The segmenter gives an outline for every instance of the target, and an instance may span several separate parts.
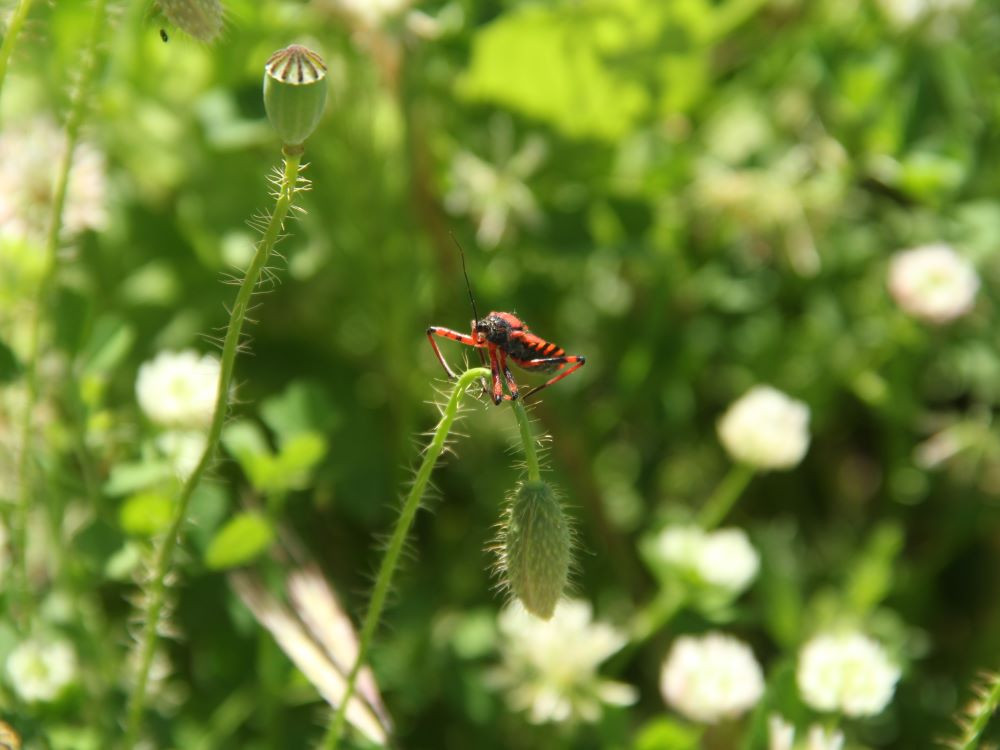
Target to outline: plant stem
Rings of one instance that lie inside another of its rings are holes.
[[[725,518],[748,484],[755,474],[755,469],[749,466],[741,464],[734,464],[704,505],[699,516],[699,523],[702,528],[707,530],[715,527]]]
[[[250,301],[262,271],[282,231],[284,220],[293,202],[302,154],[286,148],[283,173],[278,184],[276,203],[263,236],[259,242],[236,297],[223,345],[216,403],[204,450],[197,465],[182,487],[171,525],[157,548],[140,647],[141,651],[136,684],[129,701],[124,746],[129,750],[135,746],[141,728],[148,680],[158,638],[158,628],[166,596],[166,581],[191,498],[203,475],[214,459],[227,412],[229,392],[243,325]]]
[[[344,727],[347,707],[353,695],[358,674],[365,662],[370,645],[381,616],[387,594],[406,538],[415,515],[421,504],[425,489],[435,464],[444,447],[449,431],[457,416],[460,399],[470,385],[480,378],[490,376],[490,369],[480,367],[468,370],[459,377],[450,396],[419,468],[414,482],[403,504],[393,532],[380,565],[360,634],[358,652],[346,680],[344,695],[336,710],[322,744],[327,750],[335,750],[338,746]]]
[[[16,40],[34,0],[21,0],[12,14],[0,48],[0,93],[2,90],[8,65]],[[103,12],[104,2],[100,2],[101,8],[99,12]]]
[[[27,573],[27,517],[31,501],[33,417],[40,390],[38,363],[41,347],[42,310],[55,278],[56,258],[73,157],[86,111],[86,104],[98,61],[98,47],[106,25],[106,0],[96,0],[90,37],[82,54],[80,78],[67,118],[65,150],[59,162],[44,248],[43,267],[29,315],[25,375],[26,390],[20,426],[20,450],[17,467],[17,498],[11,520],[11,536],[13,555],[12,596],[16,603],[15,618],[22,623],[27,621],[34,599],[28,590]],[[0,85],[14,37],[30,2],[23,2],[18,7],[0,51]]]
[[[1000,673],[986,674],[975,688],[976,698],[965,710],[960,722],[963,729],[961,737],[957,740],[946,743],[947,747],[957,750],[976,750],[979,746],[981,737],[992,717],[1000,706]]]
[[[526,466],[529,480],[536,481],[540,479],[540,467],[535,442],[525,408],[520,400],[511,401],[513,411],[517,420],[525,457]]]

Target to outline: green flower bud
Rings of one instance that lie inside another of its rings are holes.
[[[159,0],[159,5],[163,13],[171,23],[201,41],[209,42],[216,38],[222,30],[224,11],[221,0]]]
[[[498,547],[503,584],[518,598],[529,612],[545,620],[551,617],[567,583],[571,558],[572,533],[560,501],[549,484],[542,481],[525,481],[518,486],[510,502],[501,528],[500,543]]]
[[[300,146],[315,129],[323,113],[327,97],[326,67],[321,57],[316,53],[300,45],[292,45],[273,54],[266,63],[263,87],[264,104],[267,116],[285,146]]]

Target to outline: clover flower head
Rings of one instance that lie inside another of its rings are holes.
[[[719,421],[717,427],[719,438],[726,450],[734,460],[759,469],[790,469],[797,465],[805,455],[809,444],[809,409],[807,405],[770,386],[757,385],[732,404]]]
[[[580,600],[562,600],[550,620],[542,620],[530,614],[517,602],[512,603],[499,616],[498,624],[501,637],[502,665],[495,676],[497,684],[506,689],[509,702],[516,710],[528,710],[531,723],[561,722],[576,720],[595,721],[600,717],[602,705],[631,705],[638,697],[632,686],[602,678],[596,673],[600,663],[622,648],[626,641],[625,635],[609,624],[592,621],[591,604]]]
[[[933,324],[944,324],[963,316],[972,309],[980,284],[979,278],[973,266],[951,247],[944,244],[933,244],[898,252],[890,261],[888,287],[891,295],[898,305],[908,314]]]
[[[797,671],[797,683],[803,699],[809,706],[822,711],[839,711],[848,717],[872,716],[881,712],[892,699],[900,673],[898,666],[891,662],[885,650],[878,642],[859,632],[821,634],[808,641],[800,652]]]
[[[844,745],[844,736],[842,732],[836,729],[828,729],[818,724],[814,724],[809,727],[804,744],[795,744],[796,727],[777,714],[772,714],[768,720],[768,750],[834,750],[842,750]]]
[[[699,637],[683,636],[675,641],[661,670],[660,687],[665,701],[686,717],[695,721],[710,724],[740,715],[757,703],[763,693],[764,683],[762,671],[749,646],[735,638],[718,632],[712,632]]]
[[[9,654],[6,664],[8,681],[17,693],[27,702],[51,702],[58,698],[75,680],[77,675],[77,658],[73,646],[66,640],[48,640],[34,638],[20,642]]]
[[[140,366],[136,384],[137,399],[142,410],[153,423],[165,427],[196,429],[207,427],[212,419],[218,390],[220,367],[218,359],[210,355],[199,356],[195,351],[186,350],[179,352],[161,352],[152,360]]]
[[[729,528],[706,532],[696,526],[671,526],[662,531],[656,541],[656,551],[669,565],[710,585],[735,594],[744,590],[756,576],[760,562],[759,556],[744,531],[738,528]]]
[[[32,120],[9,124],[0,135],[0,240],[31,241],[41,244],[47,231],[55,195],[56,172],[66,148],[66,134],[49,118],[39,117]],[[62,218],[62,231],[69,236],[87,229],[100,229],[107,224],[105,162],[103,154],[88,142],[79,142],[74,151]]]

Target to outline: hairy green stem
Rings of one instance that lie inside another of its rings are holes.
[[[129,700],[124,746],[128,750],[134,747],[141,729],[149,675],[158,639],[158,628],[166,597],[166,582],[193,492],[214,458],[221,435],[228,407],[228,397],[243,326],[250,301],[261,274],[283,229],[283,222],[293,202],[300,165],[301,153],[285,149],[284,171],[279,183],[275,207],[238,291],[223,344],[217,398],[204,450],[196,467],[182,486],[171,524],[156,551],[153,573],[149,588],[143,632],[141,638],[139,668],[135,685]]]
[[[976,750],[979,746],[981,737],[990,720],[1000,707],[1000,673],[993,673],[984,676],[980,684],[975,688],[976,698],[966,709],[960,719],[963,734],[958,739],[947,743],[947,747],[957,750]]]
[[[701,511],[698,520],[701,527],[707,530],[715,527],[724,520],[755,474],[755,468],[742,464],[734,464],[706,502]]]
[[[517,421],[523,447],[529,481],[536,481],[540,479],[540,466],[537,454],[536,443],[531,431],[530,424],[525,408],[520,400],[512,400],[511,404]]]
[[[443,449],[450,430],[457,416],[460,399],[470,385],[479,379],[491,376],[490,369],[481,367],[468,370],[459,376],[425,453],[414,482],[403,504],[393,532],[380,565],[360,634],[358,652],[347,678],[344,695],[335,712],[321,746],[330,750],[337,748],[344,728],[347,707],[354,693],[357,677],[366,660],[371,641],[377,628],[393,576],[409,530],[422,501],[426,487],[435,464]]]
[[[106,0],[96,0],[91,33],[82,54],[80,79],[67,117],[65,150],[58,165],[44,249],[43,267],[29,315],[27,352],[25,358],[25,373],[26,393],[19,427],[20,447],[17,468],[17,497],[11,521],[11,537],[13,556],[12,592],[17,620],[23,624],[28,618],[34,598],[28,590],[27,577],[27,520],[32,494],[32,454],[33,416],[40,389],[38,363],[41,347],[42,311],[55,277],[56,259],[72,163],[82,124],[86,114],[86,105],[98,62],[99,43],[106,26]],[[31,3],[22,2],[16,11],[0,52],[0,81],[1,85],[9,49],[21,20],[16,17]]]
[[[10,58],[16,41],[34,0],[21,0],[14,10],[0,46],[0,92],[2,92],[4,82]],[[104,2],[98,3],[103,6]]]

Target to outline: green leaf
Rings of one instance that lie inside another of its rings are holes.
[[[280,444],[304,432],[315,431],[326,433],[336,427],[337,415],[326,393],[318,384],[302,381],[292,382],[282,393],[262,401],[260,413],[264,422],[277,436]]]
[[[130,496],[123,504],[119,513],[119,521],[123,530],[127,533],[139,536],[152,536],[166,529],[172,520],[174,511],[174,502],[169,498],[155,492],[144,492]]]
[[[106,375],[121,364],[131,349],[135,339],[135,330],[121,319],[113,316],[106,316],[97,321],[81,355],[82,366],[81,374],[85,376]]]
[[[639,731],[634,746],[634,750],[697,750],[702,732],[700,728],[684,724],[669,718],[658,718],[644,725]]]
[[[479,31],[473,40],[470,67],[460,82],[459,92],[470,100],[491,102],[509,107],[548,123],[568,136],[582,138],[591,137],[614,141],[624,136],[649,109],[648,89],[613,63],[612,58],[626,51],[636,43],[634,26],[615,13],[592,8],[575,11],[566,7],[525,6],[504,15]]]
[[[175,477],[173,470],[167,462],[148,460],[144,461],[118,464],[112,467],[109,478],[103,487],[104,493],[110,496],[126,495]]]
[[[246,512],[238,515],[225,524],[212,540],[205,554],[205,562],[208,567],[217,570],[230,568],[246,564],[264,552],[274,539],[275,533],[271,523],[261,514],[253,512]]]

